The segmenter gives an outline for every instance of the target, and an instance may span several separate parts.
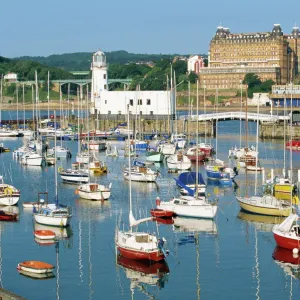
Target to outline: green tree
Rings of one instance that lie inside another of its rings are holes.
[[[253,73],[247,73],[244,78],[243,82],[241,83],[246,84],[247,84],[249,89],[261,84],[261,80],[258,75],[257,75]]]
[[[196,83],[197,79],[198,79],[198,75],[196,73],[192,72],[188,75],[188,81],[190,81],[190,83]]]

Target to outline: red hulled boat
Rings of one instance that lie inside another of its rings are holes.
[[[199,145],[198,143],[198,148],[204,153],[206,157],[211,157],[214,153],[214,149],[212,145],[204,143],[200,143]]]
[[[276,242],[278,246],[283,248],[292,250],[296,248],[296,249],[300,249],[300,226],[299,217],[297,214],[293,214],[286,218],[281,224],[273,226],[273,234]]]
[[[197,146],[195,146],[188,149],[186,154],[187,156],[192,162],[197,161]],[[205,153],[198,148],[198,162],[200,161],[204,161],[206,157]]]
[[[152,209],[151,208],[150,213],[153,217],[160,218],[169,218],[173,216],[174,214],[174,212],[160,209]]]
[[[300,140],[291,140],[293,141],[288,141],[286,144],[286,149],[290,150],[290,149],[295,151],[299,151],[300,149]]]

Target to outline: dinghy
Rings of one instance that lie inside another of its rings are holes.
[[[49,273],[53,272],[54,266],[48,263],[37,261],[29,260],[31,261],[25,261],[18,264],[17,269],[20,270],[28,272],[40,274]]]

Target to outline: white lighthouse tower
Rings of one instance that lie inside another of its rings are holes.
[[[91,102],[95,102],[96,98],[100,98],[100,92],[103,91],[107,91],[108,89],[108,82],[107,69],[106,58],[105,54],[101,51],[100,50],[93,54],[91,66],[92,76],[92,89]]]

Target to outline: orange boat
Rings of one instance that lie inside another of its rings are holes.
[[[174,214],[174,212],[173,211],[169,211],[161,209],[152,209],[151,208],[150,213],[153,217],[162,218],[169,218],[173,216]]]
[[[35,230],[34,232],[34,236],[39,239],[44,240],[48,240],[55,239],[56,235],[55,232],[54,232],[50,230]]]
[[[20,270],[27,272],[37,273],[38,274],[47,273],[51,273],[55,267],[52,265],[44,262],[38,261],[25,261],[18,264],[17,269]]]

